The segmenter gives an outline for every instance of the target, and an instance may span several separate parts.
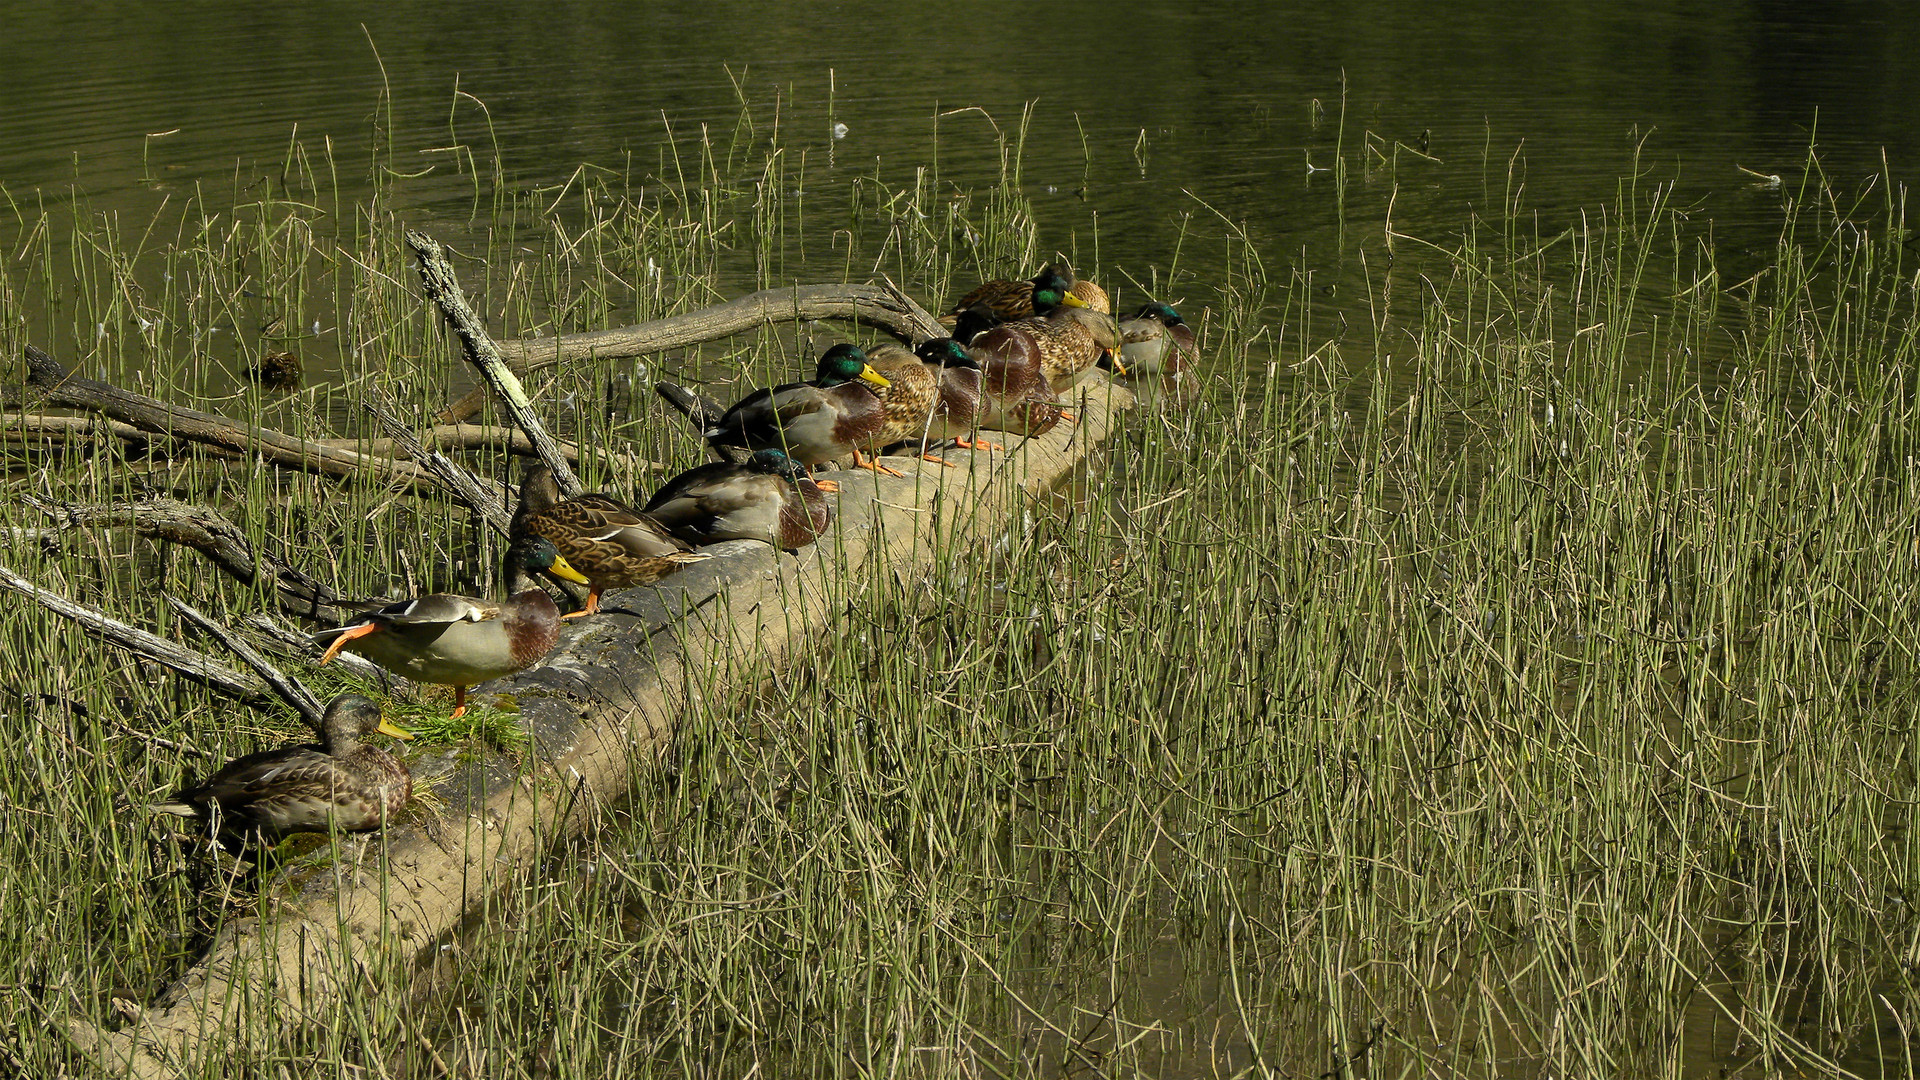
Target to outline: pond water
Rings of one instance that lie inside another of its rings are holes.
[[[84,195],[90,210],[142,219],[166,198],[223,187],[283,159],[292,140],[360,156],[376,137],[396,147],[397,195],[422,224],[466,220],[472,184],[432,150],[489,130],[513,182],[559,186],[584,162],[654,168],[665,129],[733,131],[743,100],[784,102],[782,142],[810,156],[814,184],[827,191],[879,170],[897,183],[925,161],[937,131],[942,173],[986,179],[996,166],[977,114],[937,115],[978,105],[1009,130],[1035,102],[1022,160],[1044,247],[1141,277],[1170,262],[1188,216],[1237,221],[1274,268],[1325,275],[1329,296],[1365,310],[1356,253],[1379,234],[1343,227],[1342,196],[1327,169],[1344,153],[1354,170],[1345,219],[1376,223],[1390,200],[1396,230],[1438,240],[1458,233],[1474,210],[1499,205],[1519,178],[1527,208],[1560,225],[1609,202],[1634,164],[1712,222],[1727,249],[1771,244],[1783,194],[1751,174],[1796,175],[1811,145],[1843,189],[1859,190],[1883,170],[1902,183],[1920,161],[1920,66],[1911,63],[1920,23],[1897,4],[1690,3],[1648,6],[1370,3],[1135,4],[1110,10],[991,4],[952,10],[861,1],[820,5],[596,4],[105,4],[85,12],[47,4],[9,13],[10,77],[0,105],[0,187],[20,210]],[[1177,300],[1204,305],[1214,249],[1198,243],[1181,257],[1193,289]],[[372,196],[364,168],[338,172],[343,205]],[[1698,1064],[1709,1068],[1729,1039],[1703,1017]],[[1185,978],[1156,953],[1141,960],[1142,979],[1178,984]],[[788,266],[796,280],[823,280],[841,264],[830,256],[817,268]],[[1188,987],[1217,1013],[1215,978]]]
[[[731,132],[744,99],[784,102],[782,142],[808,158],[824,191],[877,170],[900,183],[928,159],[938,111],[980,105],[1011,130],[1027,102],[1037,103],[1023,157],[1025,190],[1035,200],[1042,246],[1138,275],[1169,262],[1187,214],[1211,220],[1200,200],[1243,226],[1272,269],[1341,276],[1364,238],[1340,229],[1342,200],[1328,169],[1344,153],[1356,178],[1346,194],[1348,219],[1376,223],[1389,198],[1396,230],[1438,240],[1458,233],[1474,208],[1499,210],[1513,171],[1548,231],[1611,201],[1640,148],[1639,168],[1713,219],[1722,247],[1768,243],[1782,197],[1741,170],[1793,177],[1813,144],[1843,191],[1887,168],[1898,181],[1920,152],[1914,21],[1898,5],[1694,4],[1663,5],[1143,4],[1094,20],[1005,4],[967,12],[874,3],[816,5],[794,15],[772,5],[328,5],[324,8],[111,3],[80,20],[57,4],[14,13],[8,27],[15,62],[0,117],[0,184],[16,204],[63,200],[77,186],[95,210],[141,219],[165,196],[210,190],[284,159],[292,139],[362,161],[389,92],[394,169],[409,173],[397,195],[422,221],[467,215],[472,185],[435,148],[492,137],[514,182],[559,185],[583,162],[652,168],[667,121],[680,131]],[[992,144],[976,114],[942,121],[938,165],[950,177],[990,176]],[[346,205],[370,195],[365,168],[337,170]],[[1204,284],[1215,254],[1198,244],[1181,261]]]

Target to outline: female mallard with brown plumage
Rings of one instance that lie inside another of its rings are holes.
[[[345,647],[395,673],[419,681],[455,687],[454,718],[464,714],[466,687],[523,669],[543,657],[557,641],[561,615],[549,596],[537,587],[517,593],[500,603],[454,594],[431,594],[368,611],[341,627],[312,635],[315,643],[330,642],[319,663],[328,663]],[[550,542],[542,541],[509,551],[509,566],[529,572],[550,572],[583,585],[588,581],[563,560]]]
[[[981,402],[979,365],[963,347],[949,338],[936,338],[910,352],[899,345],[883,344],[869,351],[871,363],[890,383],[880,394],[886,413],[886,422],[860,446],[873,451],[902,442],[916,446],[924,459],[951,467],[954,463],[928,450],[930,444],[950,440],[967,449],[1002,449],[996,444],[977,443],[971,437],[978,428]]]
[[[698,466],[672,479],[649,500],[644,511],[680,539],[696,546],[734,539],[760,540],[784,550],[796,550],[816,540],[827,528],[832,514],[825,494],[839,489],[835,485],[813,481],[805,465],[777,450],[760,450],[741,463],[717,462]]]
[[[1098,312],[1111,313],[1111,302],[1105,291],[1092,281],[1077,279],[1070,265],[1063,263],[1047,264],[1033,279],[988,281],[967,293],[939,318],[942,325],[954,330],[954,338],[969,344],[977,334],[998,324],[1044,313],[1034,302],[1035,291],[1052,290],[1061,295],[1071,295]]]
[[[408,740],[414,736],[384,719],[378,706],[366,697],[348,694],[331,701],[324,714],[320,744],[292,746],[244,756],[228,763],[203,782],[183,788],[167,801],[151,806],[154,811],[218,821],[223,832],[256,831],[269,837],[299,831],[325,831],[334,826],[347,831],[373,831],[398,814],[411,797],[411,776],[403,761],[362,741],[377,732]]]
[[[548,468],[536,465],[523,478],[520,502],[510,531],[509,558],[512,562],[515,552],[543,542],[555,549],[563,562],[584,578],[590,589],[585,609],[562,617],[573,618],[595,614],[603,590],[651,584],[688,563],[711,558],[672,535],[662,523],[603,494],[585,494],[562,500]]]
[[[852,454],[856,467],[875,468],[861,457],[860,449],[886,421],[885,410],[875,392],[887,389],[887,380],[875,371],[860,348],[842,343],[821,356],[814,380],[758,390],[729,409],[705,435],[717,447],[742,447],[749,450],[778,449],[806,465],[814,466]]]

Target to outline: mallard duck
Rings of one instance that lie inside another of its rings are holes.
[[[698,466],[673,478],[647,502],[644,512],[685,542],[698,545],[733,539],[754,539],[785,550],[796,550],[816,540],[825,531],[832,517],[826,494],[839,489],[832,482],[815,483],[805,465],[778,450],[760,450],[741,463],[719,462]]]
[[[331,826],[354,832],[377,829],[400,812],[411,796],[411,777],[403,761],[361,741],[377,732],[406,740],[414,736],[384,719],[378,705],[363,696],[348,694],[334,699],[325,709],[320,744],[292,746],[248,755],[231,761],[201,783],[182,788],[168,801],[152,805],[154,811],[218,821],[224,832],[254,831],[273,836],[299,831],[327,831]]]
[[[604,590],[652,584],[686,564],[712,557],[694,551],[660,522],[603,494],[585,494],[561,501],[549,469],[537,465],[523,480],[520,503],[510,531],[509,562],[515,562],[514,553],[536,543],[547,543],[558,552],[558,559],[583,577],[590,589],[585,609],[562,617],[575,618],[597,613],[599,597]]]
[[[815,380],[758,390],[729,409],[706,435],[716,447],[737,446],[751,450],[778,449],[811,467],[852,454],[856,467],[875,468],[860,455],[859,446],[885,422],[885,412],[875,392],[886,388],[888,381],[873,369],[863,351],[851,344],[836,345],[819,359]]]
[[[953,337],[929,339],[915,349],[915,355],[935,376],[938,388],[938,401],[925,428],[924,437],[927,441],[952,440],[959,448],[997,451],[1005,449],[1001,444],[979,440],[978,436],[989,405],[987,398],[982,358]]]
[[[966,348],[983,372],[978,427],[1034,437],[1042,434],[1062,420],[1072,420],[1043,371],[1039,337],[1018,321],[997,326],[978,337]]]
[[[1172,306],[1162,303],[1147,303],[1133,315],[1122,319],[1118,325],[1122,341],[1119,351],[1126,373],[1137,386],[1153,385],[1161,392],[1181,401],[1198,393],[1199,386],[1191,369],[1198,359],[1196,339],[1192,329]]]
[[[1102,313],[1111,313],[1111,302],[1106,292],[1093,282],[1076,278],[1070,264],[1056,263],[1045,266],[1032,280],[990,280],[967,293],[939,318],[940,323],[954,331],[953,337],[969,344],[978,333],[1000,323],[1045,313],[1034,301],[1035,291],[1050,290],[1060,295],[1072,295],[1088,306]]]
[[[530,587],[497,604],[485,600],[453,594],[431,594],[366,612],[344,626],[312,635],[316,643],[329,642],[320,664],[329,663],[344,646],[399,675],[416,680],[455,687],[454,718],[464,714],[466,687],[520,670],[542,658],[557,641],[561,613],[544,590]],[[509,551],[509,563],[528,572],[551,572],[582,585],[590,582],[561,558],[552,543],[542,540]]]
[[[1071,293],[1057,293],[1050,289],[1036,288],[1032,297],[1037,313],[1033,316],[1002,325],[1021,330],[1033,336],[1039,349],[1041,370],[1056,391],[1065,390],[1102,358],[1121,344],[1118,328],[1110,315],[1095,310]],[[1114,360],[1116,371],[1125,375],[1123,361]]]

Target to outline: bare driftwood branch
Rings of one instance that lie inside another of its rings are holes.
[[[440,453],[428,449],[394,414],[396,406],[390,395],[378,387],[368,386],[362,398],[361,406],[371,413],[392,441],[419,465],[434,473],[445,487],[503,536],[508,535],[511,519],[512,494],[503,486],[483,479]]]
[[[58,614],[74,620],[89,632],[114,645],[170,668],[219,692],[251,704],[263,703],[271,699],[265,684],[257,679],[227,667],[208,655],[167,640],[149,632],[114,619],[99,609],[38,587],[4,567],[0,567],[0,585],[33,599]]]
[[[947,335],[936,319],[890,282],[881,286],[858,284],[818,284],[763,290],[726,303],[636,325],[551,338],[498,343],[502,358],[516,370],[527,374],[566,362],[589,359],[621,359],[680,348],[745,332],[776,322],[828,319],[843,319],[875,327],[913,343]],[[460,422],[478,413],[485,395],[475,390],[442,413],[442,422]]]
[[[299,681],[284,674],[233,632],[172,594],[164,594],[168,604],[178,613],[218,640],[243,661],[283,700],[296,709],[316,732],[322,732],[324,709],[309,689]]]
[[[265,614],[254,613],[239,617],[238,621],[271,645],[275,653],[307,659],[315,659],[324,653],[324,646],[317,643],[307,634],[298,632],[281,625]],[[351,652],[344,651],[336,655],[332,665],[364,678],[386,681],[393,679],[392,675],[378,665]]]
[[[417,434],[420,441],[429,448],[442,451],[501,450],[520,456],[536,456],[532,445],[523,432],[510,426],[463,424],[437,424]],[[633,473],[669,471],[672,467],[665,463],[643,459],[635,455],[603,450],[602,456]],[[340,446],[375,455],[394,455],[396,446],[390,438],[363,440],[320,440],[324,445]],[[581,451],[575,443],[556,439],[556,444],[570,465],[578,465]],[[4,418],[0,418],[0,432],[4,432]]]
[[[291,614],[334,623],[349,613],[334,590],[275,556],[257,554],[240,527],[211,509],[164,497],[100,506],[57,504],[29,497],[26,501],[58,521],[63,529],[97,526],[130,526],[142,535],[195,548],[239,581],[252,584],[263,571],[273,576],[281,608]]]
[[[422,232],[408,230],[404,236],[418,256],[424,291],[438,306],[461,340],[464,357],[475,367],[483,381],[490,386],[516,424],[526,434],[538,457],[548,466],[563,494],[570,497],[581,493],[580,484],[551,435],[539,421],[520,382],[507,365],[477,314],[470,307],[440,244]]]
[[[363,454],[322,444],[313,440],[179,406],[69,373],[46,353],[30,345],[25,350],[28,365],[27,388],[38,392],[45,403],[95,412],[156,435],[205,444],[241,454],[257,454],[276,465],[343,478],[357,478],[380,484],[395,484],[437,494],[440,490],[436,478],[412,463]]]

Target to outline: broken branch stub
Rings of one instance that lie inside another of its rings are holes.
[[[524,388],[502,358],[499,348],[467,301],[441,245],[423,232],[408,230],[404,238],[418,255],[424,291],[435,302],[461,341],[463,354],[502,403],[504,408],[533,445],[537,456],[548,466],[564,496],[580,495],[582,488],[555,440],[536,416]]]

